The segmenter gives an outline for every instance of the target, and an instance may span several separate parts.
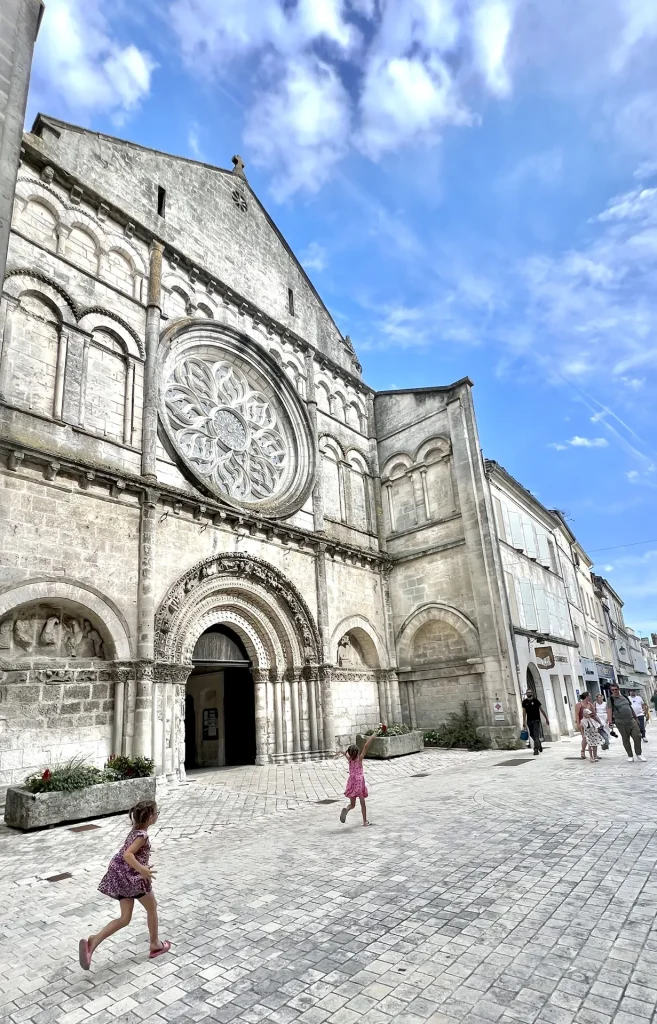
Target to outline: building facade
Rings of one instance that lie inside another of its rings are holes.
[[[0,6],[0,282],[3,280],[13,207],[15,184],[22,138],[33,50],[43,11],[43,0],[4,0]]]
[[[512,627],[519,685],[523,693],[529,685],[536,691],[548,714],[550,738],[556,739],[574,732],[574,707],[578,696],[579,652],[568,600],[575,601],[576,587],[567,538],[561,536],[561,522],[496,462],[487,460],[486,467],[495,515],[501,567],[510,622]]]
[[[380,721],[433,729],[466,699],[492,742],[506,743],[518,734],[518,695],[490,494],[481,458],[469,379],[444,387],[375,394],[366,384],[350,339],[342,335],[298,262],[250,187],[238,156],[231,172],[158,152],[41,116],[23,140],[0,313],[0,436],[3,528],[0,594],[0,782],[14,782],[45,762],[80,752],[99,763],[113,751],[154,756],[158,774],[178,779],[189,766],[300,760],[325,756]]]

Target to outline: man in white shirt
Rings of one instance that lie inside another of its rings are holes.
[[[598,719],[602,750],[609,750],[609,735],[608,726],[607,703],[604,694],[598,693],[595,700],[595,707],[597,721]]]
[[[645,732],[645,724],[644,703],[642,697],[638,695],[636,691],[633,690],[629,692],[629,699],[638,722],[643,742],[647,742]]]

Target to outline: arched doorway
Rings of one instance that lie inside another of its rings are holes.
[[[254,680],[252,676],[250,659],[239,635],[224,624],[216,624],[209,627],[197,640],[192,656],[193,669],[186,683],[185,718],[185,769],[255,764],[256,755]]]

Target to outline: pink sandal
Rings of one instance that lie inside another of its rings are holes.
[[[79,943],[79,963],[83,970],[89,970],[91,962],[91,952],[89,949],[89,944],[87,939],[81,939]]]
[[[153,959],[159,956],[164,953],[167,953],[171,948],[171,941],[165,941],[159,949],[149,951],[149,958]]]

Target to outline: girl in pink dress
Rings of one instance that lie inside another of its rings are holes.
[[[172,943],[159,941],[157,906],[152,887],[153,869],[148,866],[151,849],[148,834],[148,828],[158,820],[157,804],[153,801],[142,801],[133,807],[130,814],[133,827],[122,846],[109,863],[108,868],[98,887],[101,893],[119,901],[120,917],[112,921],[97,933],[79,941],[79,963],[84,970],[89,970],[93,953],[101,942],[130,923],[135,899],[139,900],[146,911],[150,940],[150,959],[169,951]]]
[[[370,744],[375,739],[375,734],[371,734],[366,740],[361,751],[356,745],[350,745],[346,752],[341,752],[336,756],[346,756],[349,766],[349,775],[344,795],[350,799],[349,805],[343,808],[340,814],[340,822],[345,823],[348,812],[355,807],[356,800],[359,798],[364,826],[368,826],[371,824],[367,818],[366,807],[366,800],[368,793],[363,770],[363,760]]]

